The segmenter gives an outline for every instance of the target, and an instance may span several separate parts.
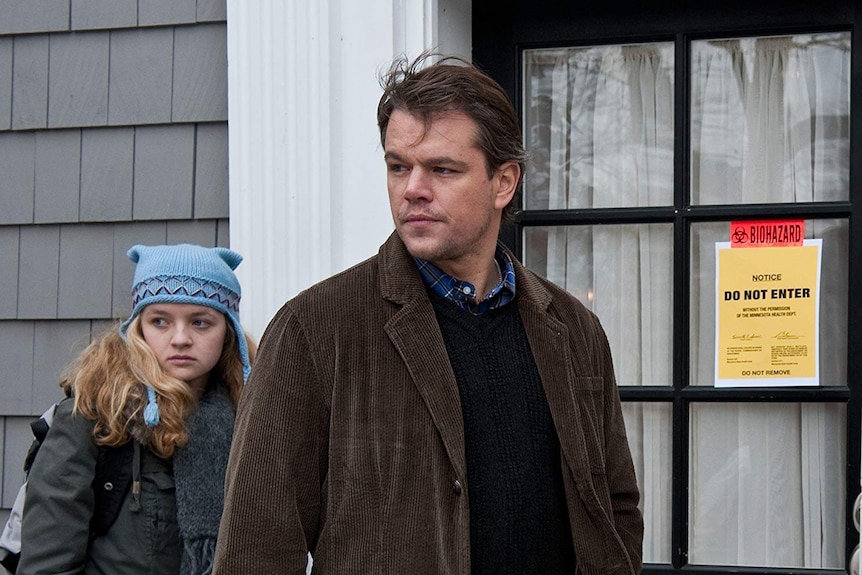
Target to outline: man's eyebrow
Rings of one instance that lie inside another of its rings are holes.
[[[447,156],[441,156],[437,157],[428,158],[424,163],[430,166],[439,166],[439,165],[456,167],[463,170],[467,165],[466,163]]]
[[[428,158],[422,162],[423,165],[428,166],[451,166],[459,169],[463,169],[467,167],[466,163],[447,156],[441,156]],[[385,152],[384,159],[387,161],[405,162],[402,156],[395,152]]]

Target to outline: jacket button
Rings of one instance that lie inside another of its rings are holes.
[[[462,486],[459,480],[455,480],[453,486],[453,490],[455,491],[456,495],[460,495],[462,492]]]
[[[103,490],[109,491],[113,490],[114,485],[110,482],[106,482],[103,487],[105,489]]]

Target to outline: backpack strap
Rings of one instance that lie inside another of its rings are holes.
[[[126,494],[129,490],[132,480],[133,457],[137,442],[132,440],[120,446],[115,447],[99,446],[97,459],[96,470],[93,486],[95,495],[95,508],[91,526],[91,530],[94,536],[100,536],[105,534],[117,518]]]

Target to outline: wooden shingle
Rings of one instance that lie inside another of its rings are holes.
[[[137,0],[71,0],[71,29],[76,30],[103,28],[132,27],[137,24]]]
[[[82,129],[81,162],[80,222],[104,221],[130,221],[132,213],[134,142],[134,128],[128,127]]]
[[[17,36],[14,42],[13,57],[12,129],[37,129],[47,127],[48,107],[49,39],[49,35]]]
[[[172,221],[167,223],[167,243],[171,244],[180,243],[189,243],[207,246],[214,246],[216,241],[216,220],[185,220],[183,221]]]
[[[3,0],[0,4],[0,34],[19,34],[23,33],[61,31],[68,30],[69,16],[69,0]]]
[[[217,230],[217,236],[216,245],[226,247],[230,247],[230,227],[228,219],[221,219],[216,222]]]
[[[0,299],[0,319],[14,319],[17,315],[17,299],[18,295],[17,280],[19,265],[19,226],[0,226],[0,270],[4,270],[0,275],[0,294],[4,294]]]
[[[8,130],[11,126],[12,83],[13,42],[12,38],[0,38],[0,130]]]
[[[225,21],[227,17],[226,0],[198,0],[196,9],[197,11],[197,22],[221,21]]]
[[[73,34],[52,34],[50,41],[48,126],[53,127],[69,127],[102,126],[107,123],[109,32],[85,32]]]
[[[228,179],[228,135],[227,124],[198,124],[196,138],[196,167],[194,213],[195,218],[226,218],[229,214]]]
[[[81,155],[81,130],[52,130],[36,132],[34,199],[34,222],[42,223],[77,222],[79,209],[80,161]]]
[[[0,415],[30,415],[32,411],[32,398],[34,322],[30,321],[0,321],[0,363],[3,367],[0,371]]]
[[[169,126],[142,127],[136,128],[135,146],[133,218],[137,220],[158,219],[183,219],[190,218],[192,214],[192,203],[194,156],[194,125],[173,125]]]
[[[106,224],[84,224],[86,225],[61,226],[57,318],[111,318],[111,308],[113,247],[113,231],[111,226]]]
[[[191,27],[176,28],[173,87],[173,113],[172,117],[174,122],[227,121],[227,59],[226,28],[225,24],[208,24]]]
[[[0,224],[14,224],[33,223],[34,184],[35,138],[34,132],[5,132],[0,134],[0,200]]]
[[[62,399],[63,393],[59,386],[60,376],[69,363],[88,345],[90,336],[90,321],[37,321],[34,325],[33,349],[34,359],[32,392],[34,409],[41,413],[50,405]]]
[[[166,123],[171,121],[172,65],[173,55],[173,38],[174,32],[172,28],[115,31],[111,33],[110,76],[110,101],[108,115],[109,125]]]
[[[139,26],[148,26],[192,23],[196,21],[196,0],[138,0]]]
[[[42,226],[25,226],[20,229],[20,253],[18,283],[18,319],[56,319],[58,292],[58,280],[60,228],[56,225],[44,225]]]

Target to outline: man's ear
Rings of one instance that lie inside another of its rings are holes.
[[[498,167],[494,175],[497,185],[495,207],[501,210],[510,203],[514,195],[521,173],[521,168],[519,164],[512,162],[507,162]]]

